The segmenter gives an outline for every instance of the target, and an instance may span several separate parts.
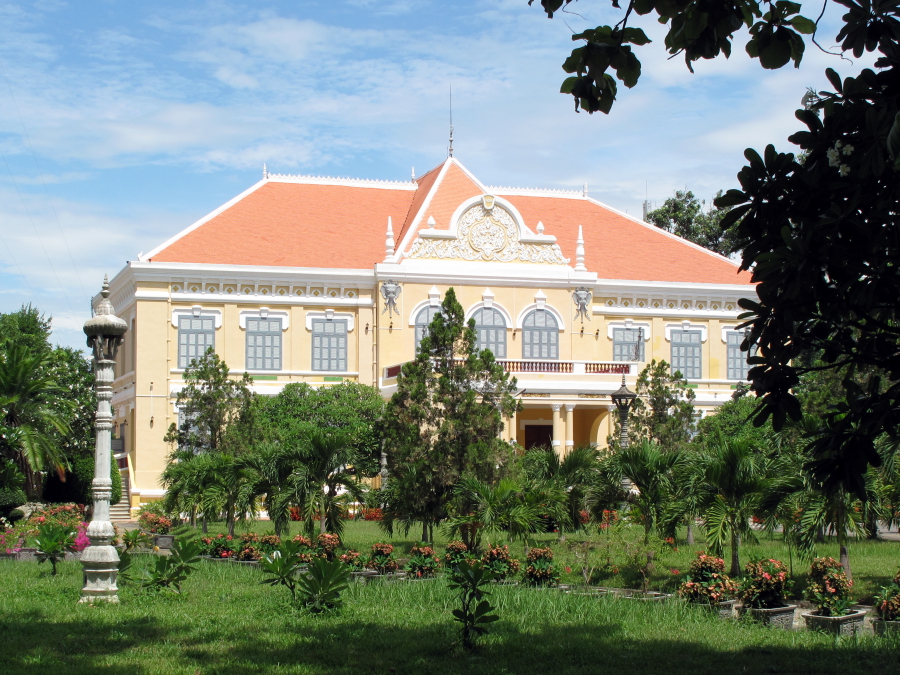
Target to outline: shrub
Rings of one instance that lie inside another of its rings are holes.
[[[25,515],[21,509],[15,508],[8,512],[6,516],[7,520],[12,524],[14,524],[19,521],[23,519]]]
[[[142,529],[153,534],[169,534],[173,524],[171,519],[166,516],[157,514],[151,511],[145,511],[138,516],[138,522]]]
[[[854,583],[848,579],[840,563],[830,557],[814,559],[810,567],[809,578],[805,593],[807,599],[815,603],[818,608],[818,614],[825,616],[841,616],[845,614],[851,604],[850,597],[850,591]]]
[[[447,544],[445,551],[445,555],[443,559],[443,563],[446,568],[451,569],[459,565],[461,562],[474,560],[474,556],[470,553],[466,544],[461,541],[452,541]]]
[[[199,541],[199,554],[217,558],[233,558],[239,545],[231,535],[220,534],[213,537],[202,537]]]
[[[73,543],[75,538],[75,532],[55,523],[43,523],[38,528],[38,534],[36,538],[37,551],[36,556],[39,564],[49,560],[51,564],[53,577],[57,574],[57,563],[64,559],[66,552]]]
[[[366,564],[367,568],[372,569],[383,575],[396,572],[399,566],[394,558],[392,545],[384,543],[377,543],[371,546],[371,552],[369,560]]]
[[[296,577],[300,564],[298,558],[299,544],[292,540],[285,540],[279,546],[277,550],[266,554],[260,561],[260,569],[268,575],[260,583],[271,585],[282,585],[288,588],[291,593],[292,600],[296,600]]]
[[[130,553],[131,551],[150,546],[153,541],[148,534],[139,529],[133,529],[124,532],[121,536],[121,541],[123,548],[123,553]],[[209,555],[209,553],[204,554]]]
[[[434,577],[440,563],[439,559],[435,554],[433,548],[424,544],[413,546],[410,552],[411,556],[407,566],[407,573],[418,578],[427,578]]]
[[[84,508],[81,504],[62,504],[34,511],[28,520],[29,525],[36,528],[44,524],[54,524],[70,530],[75,531],[84,520]]]
[[[7,528],[0,529],[0,551],[7,553],[14,553],[20,550],[24,545],[27,535],[26,529],[20,525],[16,527],[5,529]]]
[[[83,522],[78,524],[76,531],[76,535],[70,550],[76,552],[81,552],[90,545],[90,540],[87,534],[89,523]]]
[[[536,586],[541,585],[554,585],[559,582],[560,576],[553,564],[553,551],[549,548],[532,548],[527,555],[524,577],[525,583]]]
[[[263,555],[259,548],[253,545],[242,545],[236,553],[233,559],[244,562],[248,562],[259,561]]]
[[[316,540],[318,552],[325,557],[328,561],[334,560],[336,550],[340,545],[340,538],[338,535],[329,533],[321,533]]]
[[[381,522],[383,519],[383,513],[381,508],[364,508],[362,511],[363,519],[367,521],[374,521]]]
[[[508,545],[490,545],[481,558],[486,569],[490,571],[498,581],[504,580],[508,577],[517,574],[520,569],[520,564],[518,560],[511,557]]]
[[[900,621],[900,571],[899,569],[891,584],[882,588],[875,598],[875,611],[882,620],[887,621]]]
[[[692,602],[713,604],[733,598],[737,591],[737,585],[725,572],[725,561],[721,558],[707,555],[701,552],[696,559],[691,563],[686,581],[682,583],[678,589],[678,595]]]
[[[154,562],[143,578],[143,586],[155,590],[165,590],[176,593],[181,593],[181,585],[196,568],[196,564],[200,562],[199,554],[202,546],[196,541],[184,539],[176,539],[168,556],[156,556]]]
[[[292,541],[298,545],[297,556],[300,563],[308,564],[320,556],[319,552],[316,547],[309,538],[299,534],[294,537]]]
[[[745,567],[745,577],[739,588],[739,595],[745,606],[753,608],[773,608],[785,606],[784,597],[790,589],[791,584],[786,567],[781,561],[774,559],[760,559],[762,560],[748,562]]]
[[[496,610],[484,597],[491,594],[485,588],[495,577],[481,562],[464,560],[452,568],[448,589],[459,590],[461,607],[453,610],[454,620],[462,623],[462,641],[465,648],[470,651],[475,651],[477,637],[488,632],[486,625],[499,619],[497,615],[490,613]]]
[[[364,566],[364,561],[360,559],[360,554],[358,551],[350,549],[339,557],[340,562],[352,570],[361,570]]]
[[[349,572],[345,566],[338,561],[329,561],[319,557],[310,564],[308,572],[300,577],[297,582],[297,588],[300,594],[300,602],[310,613],[319,613],[340,608],[342,604],[340,593],[348,588]]]

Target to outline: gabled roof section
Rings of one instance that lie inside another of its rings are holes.
[[[560,193],[520,190],[506,194],[499,188],[492,188],[497,196],[501,196],[514,205],[530,228],[534,229],[538,221],[543,222],[546,234],[555,235],[564,255],[574,258],[579,225],[583,226],[586,268],[603,279],[722,284],[751,284],[749,272],[738,272],[739,265],[713,252],[577,193]]]
[[[271,176],[144,256],[144,260],[185,263],[367,269],[384,259],[387,217],[402,223],[418,190],[415,183],[352,180],[314,177]]]
[[[420,190],[424,192],[428,182],[427,193],[417,197],[416,201],[419,205],[415,213],[411,208],[410,215],[398,239],[398,251],[407,251],[415,236],[415,232],[420,228],[426,226],[429,218],[434,217],[437,230],[449,230],[451,217],[459,205],[468,198],[484,194],[486,187],[456,159],[451,157],[420,179]]]

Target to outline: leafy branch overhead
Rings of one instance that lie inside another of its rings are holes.
[[[749,335],[741,347],[760,351],[749,358],[752,386],[761,401],[754,421],[760,425],[771,419],[776,430],[803,415],[794,390],[803,374],[819,368],[846,373],[840,384],[844,396],[806,431],[814,477],[832,491],[843,489],[864,497],[866,469],[882,462],[876,448],[880,437],[900,439],[900,277],[897,220],[900,204],[900,0],[832,0],[847,9],[836,38],[842,52],[858,57],[876,51],[875,70],[863,67],[855,76],[843,77],[830,68],[825,71],[833,91],[808,92],[795,116],[805,127],[788,139],[802,150],[797,157],[768,146],[762,154],[749,148],[744,154],[748,163],[738,174],[741,190],[731,190],[714,201],[719,209],[731,208],[720,221],[721,230],[735,232],[734,250],[742,251],[742,269],[752,271],[758,299],[741,301]],[[630,16],[654,13],[669,27],[665,45],[671,54],[683,53],[688,66],[700,58],[729,57],[734,34],[745,27],[750,35],[747,52],[769,70],[801,61],[804,35],[815,36],[816,24],[800,14],[800,4],[778,1],[637,0],[630,2],[616,27],[584,32],[574,39],[602,45],[607,58],[599,59],[595,48],[575,52],[564,64],[581,81],[564,85],[582,109],[608,111],[616,94],[607,79],[615,51],[618,64],[631,49],[625,33]],[[570,0],[545,0],[541,3],[550,17]],[[615,72],[626,85],[634,82],[633,65],[627,74]],[[805,355],[821,353],[821,364],[812,367]]]
[[[784,0],[772,3],[748,1],[722,2],[708,2],[677,0],[632,0],[627,4],[623,19],[614,26],[600,26],[573,35],[572,40],[586,43],[574,49],[563,65],[564,71],[573,75],[564,80],[560,92],[574,96],[576,110],[609,113],[617,94],[616,78],[630,89],[636,85],[641,73],[641,64],[631,46],[642,46],[651,42],[642,29],[627,25],[633,14],[641,16],[657,13],[659,22],[670,26],[664,42],[667,50],[672,56],[682,54],[689,69],[693,72],[693,61],[731,55],[733,35],[744,26],[751,35],[745,50],[766,69],[778,69],[792,61],[797,68],[806,48],[802,36],[815,34],[815,22],[799,14],[802,5]],[[541,4],[549,17],[575,0],[541,0]],[[618,0],[612,0],[612,7],[621,9]]]

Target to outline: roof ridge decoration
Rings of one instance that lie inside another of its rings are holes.
[[[581,197],[585,196],[582,190],[571,190],[555,188],[538,188],[522,187],[500,186],[487,186],[487,190],[497,194],[505,194],[512,193],[539,196],[560,196]]]
[[[517,262],[567,265],[569,260],[563,257],[560,246],[555,243],[555,238],[547,237],[547,242],[524,237],[518,221],[493,195],[484,194],[466,208],[449,231],[420,230],[407,257],[411,259],[460,259],[468,261]]]
[[[345,177],[338,177],[315,175],[267,173],[267,180],[275,182],[287,182],[313,184],[344,185],[354,187],[371,187],[413,189],[418,189],[418,183],[414,181],[370,179]]]

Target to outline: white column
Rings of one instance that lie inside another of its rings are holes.
[[[564,436],[564,422],[561,414],[562,404],[552,404],[552,409],[553,431],[551,444],[553,449],[559,456],[563,456],[563,448],[562,444]]]
[[[565,447],[564,456],[566,455],[574,449],[574,410],[576,406],[575,404],[566,404],[565,407],[566,412],[565,423]]]

